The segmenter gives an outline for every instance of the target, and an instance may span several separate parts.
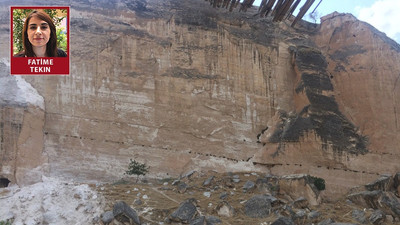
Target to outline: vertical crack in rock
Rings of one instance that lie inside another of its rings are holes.
[[[367,147],[367,137],[360,134],[357,128],[339,111],[339,107],[332,92],[333,86],[329,78],[327,70],[327,63],[324,57],[320,51],[313,48],[301,46],[297,48],[290,47],[290,50],[294,56],[294,63],[295,69],[299,75],[300,79],[295,91],[297,95],[304,95],[308,102],[299,113],[287,113],[283,111],[278,112],[274,129],[267,136],[267,142],[274,143],[279,143],[277,151],[274,155],[277,155],[286,142],[299,142],[300,138],[310,131],[314,131],[316,135],[320,137],[323,143],[321,147],[325,148],[330,147],[334,150],[340,152],[344,151],[353,154],[364,154],[368,152]]]

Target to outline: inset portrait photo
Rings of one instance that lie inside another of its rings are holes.
[[[22,74],[41,75],[45,74],[50,75],[65,75],[69,74],[69,7],[45,7],[41,6],[33,7],[11,7],[11,74],[15,75]]]

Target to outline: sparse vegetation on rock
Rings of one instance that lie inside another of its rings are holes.
[[[130,175],[135,175],[137,176],[136,183],[138,180],[140,175],[141,177],[141,175],[145,176],[149,170],[149,167],[144,163],[136,162],[138,161],[134,160],[130,159],[130,163],[129,164],[128,169],[125,173],[125,174]]]
[[[311,176],[309,177],[311,178],[314,185],[319,191],[325,190],[325,180],[322,178]]]

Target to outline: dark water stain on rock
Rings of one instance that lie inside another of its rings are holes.
[[[367,137],[360,135],[358,130],[340,111],[334,96],[326,93],[333,91],[333,86],[326,70],[327,64],[325,59],[321,52],[315,49],[306,47],[299,47],[295,50],[291,49],[292,52],[296,54],[295,65],[301,73],[301,79],[295,90],[297,94],[304,93],[310,103],[303,108],[301,112],[297,113],[293,113],[289,116],[286,112],[281,112],[280,117],[281,121],[276,126],[275,132],[269,137],[269,142],[275,143],[294,142],[298,142],[305,133],[314,130],[324,143],[323,148],[330,146],[336,151],[344,151],[353,154],[364,154],[368,152],[367,147],[368,141]]]

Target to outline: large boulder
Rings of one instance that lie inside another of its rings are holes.
[[[122,201],[116,202],[113,208],[113,215],[116,220],[122,223],[124,223],[129,222],[130,224],[139,225],[141,224],[138,216],[137,212],[129,206],[126,202]]]
[[[244,210],[246,215],[253,218],[264,218],[269,216],[272,210],[272,203],[275,198],[273,196],[267,195],[256,195],[251,198],[245,203]]]
[[[191,223],[195,218],[198,213],[197,211],[196,204],[196,200],[193,198],[189,199],[188,199],[180,204],[180,206],[169,216],[169,220],[180,223]]]
[[[361,192],[349,195],[347,197],[349,200],[358,205],[367,208],[380,209],[386,213],[391,215],[395,217],[400,217],[400,202],[398,198],[392,193],[391,192],[373,191],[363,191],[365,192]]]
[[[394,215],[392,216],[396,217],[400,218],[400,202],[399,200],[393,193],[389,192],[385,192],[381,197],[379,200],[380,200],[381,208],[383,210],[389,214]]]
[[[380,196],[381,196],[383,192],[381,191],[362,191],[364,192],[360,192],[348,195],[347,198],[354,203],[360,206],[367,208],[372,208],[376,209],[379,207],[378,200]]]
[[[383,176],[372,182],[370,183],[365,185],[365,188],[369,191],[379,190],[384,191],[389,191],[391,188],[392,178],[389,176]]]
[[[288,196],[293,200],[298,198],[303,197],[307,199],[310,205],[318,205],[321,203],[321,199],[320,194],[318,190],[314,185],[310,176],[305,174],[297,174],[293,175],[282,176],[279,180],[279,193]]]

